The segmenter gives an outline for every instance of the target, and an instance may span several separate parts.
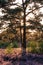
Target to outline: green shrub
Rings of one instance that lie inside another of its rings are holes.
[[[13,52],[13,48],[17,48],[18,46],[16,41],[14,42],[9,44],[6,49],[5,53],[8,54],[14,53]]]
[[[17,41],[14,41],[13,44],[13,48],[18,48],[18,45]]]
[[[10,42],[0,42],[0,48],[5,48],[9,46],[11,45],[9,44],[11,44],[13,48],[17,48],[18,46],[18,44],[15,40],[13,43],[12,41],[12,45]]]
[[[5,48],[10,44],[8,42],[0,42],[0,48]]]
[[[31,52],[34,53],[43,53],[43,41],[37,42],[39,41],[30,41],[27,46],[28,48],[31,47]]]
[[[37,48],[38,46],[38,42],[36,41],[30,41],[30,44],[29,42],[27,47],[29,47],[27,48],[31,47],[31,52],[34,53],[38,53],[39,49]]]
[[[40,41],[39,46],[40,53],[43,53],[43,42],[41,42]]]
[[[27,45],[27,47],[30,47],[30,40]]]
[[[6,54],[11,54],[13,52],[12,43],[8,45],[5,51]]]
[[[37,46],[37,42],[35,41],[30,41],[27,46],[28,47],[36,47]]]

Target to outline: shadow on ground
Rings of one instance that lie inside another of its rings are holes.
[[[0,65],[43,65],[43,55],[33,54],[31,52],[30,54],[24,54],[24,53],[23,54],[20,54],[17,56],[17,55],[15,56],[14,55],[12,56],[12,55],[4,55],[4,56],[1,55],[0,57]],[[23,54],[24,54],[24,55]]]

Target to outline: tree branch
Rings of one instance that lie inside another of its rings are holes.
[[[43,7],[43,6],[40,7],[35,9],[27,13],[26,16],[29,16],[27,15],[34,11],[38,9]]]

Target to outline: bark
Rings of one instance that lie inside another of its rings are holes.
[[[24,54],[26,51],[26,9],[24,3],[23,5],[24,12],[23,23],[24,23],[23,28],[23,41],[22,46]]]

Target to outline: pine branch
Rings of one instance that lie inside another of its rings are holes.
[[[26,16],[29,16],[27,15],[33,12],[33,11],[38,10],[38,9],[43,7],[42,5],[41,7],[37,8],[36,8],[33,10],[27,13]]]

